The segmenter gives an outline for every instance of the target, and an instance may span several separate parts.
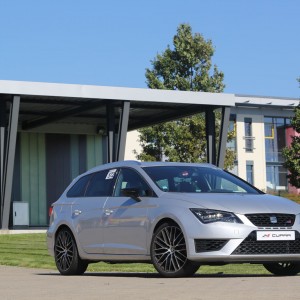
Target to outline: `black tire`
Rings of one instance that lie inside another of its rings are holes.
[[[299,263],[281,262],[279,263],[270,263],[264,264],[264,267],[271,273],[278,276],[292,276],[297,275],[300,271],[300,265]]]
[[[57,235],[55,241],[54,251],[55,255],[55,261],[58,271],[63,275],[80,275],[84,273],[88,266],[88,262],[84,261],[79,257],[77,248],[75,240],[72,234],[69,229],[63,228],[65,229],[60,230]]]
[[[186,245],[183,233],[179,226],[173,223],[164,223],[158,227],[153,236],[151,244],[151,256],[152,262],[155,268],[162,276],[171,278],[192,276],[200,267],[200,263],[194,262],[187,259],[187,254]]]

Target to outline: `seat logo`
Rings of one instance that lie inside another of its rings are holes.
[[[277,222],[277,217],[275,216],[270,216],[270,222],[273,224],[277,224],[278,220]]]

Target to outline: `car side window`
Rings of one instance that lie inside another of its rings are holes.
[[[115,187],[114,196],[118,197],[122,197],[123,196],[122,191],[122,189],[126,189],[133,188],[138,190],[140,196],[144,197],[147,196],[151,196],[152,194],[152,190],[140,174],[138,174],[135,170],[127,168],[122,168],[120,171],[117,182]]]
[[[85,195],[85,197],[104,197],[111,196],[112,194],[114,183],[117,176],[116,177],[117,171],[117,169],[110,169],[112,170],[107,170],[101,171],[94,173],[88,185]]]
[[[92,175],[93,174],[90,174],[80,178],[69,190],[67,193],[67,197],[83,197],[85,193],[87,185]]]

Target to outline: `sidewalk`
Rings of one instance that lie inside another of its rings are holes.
[[[255,299],[264,300],[298,300],[300,295],[299,276],[283,277],[268,275],[263,275],[259,276],[255,275],[224,275],[220,274],[207,276],[198,274],[189,278],[177,278],[173,279],[161,278],[157,274],[135,273],[94,273],[88,272],[81,276],[61,276],[56,270],[30,269],[16,267],[0,266],[0,299],[3,300],[79,300],[83,299],[96,300],[154,300],[183,300],[251,300]]]
[[[0,230],[0,235],[7,234],[27,234],[42,233],[46,233],[47,229],[20,229],[16,230],[12,229],[13,230]]]

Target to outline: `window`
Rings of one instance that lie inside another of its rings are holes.
[[[236,151],[236,116],[235,114],[231,114],[230,116],[230,120],[229,125],[228,132],[232,134],[232,138],[231,140],[227,142],[227,148],[233,151]]]
[[[67,193],[67,197],[83,197],[85,193],[86,189],[86,187],[92,175],[90,174],[80,178],[69,190]]]
[[[269,123],[265,123],[265,138],[268,139],[274,139],[274,125]]]
[[[246,174],[247,182],[253,185],[254,184],[253,175],[253,161],[246,161]]]
[[[135,170],[127,168],[124,168],[120,170],[120,171],[115,189],[114,196],[123,196],[122,191],[122,189],[127,189],[131,188],[138,189],[140,197],[141,196],[148,196],[152,195],[152,192],[148,185],[142,177]]]
[[[253,152],[253,139],[254,139],[252,135],[252,118],[245,118],[244,121],[244,125],[245,137],[244,135],[245,143],[245,148],[246,152]]]
[[[287,188],[287,171],[283,166],[277,165],[267,165],[266,171],[267,187],[268,190],[274,190],[278,189],[278,187],[282,188],[283,187]]]
[[[106,170],[94,173],[87,188],[85,195],[85,197],[104,197],[111,196],[113,188],[117,173],[118,169],[112,169],[110,170]]]
[[[217,169],[202,167],[174,166],[158,167],[143,167],[144,170],[161,190],[166,192],[189,193],[259,193],[256,189],[252,187],[245,182],[227,172]]]
[[[290,118],[265,117],[264,122],[265,133],[265,137],[266,161],[270,163],[274,162],[279,163],[283,163],[282,150],[286,145],[286,129],[290,122]]]

